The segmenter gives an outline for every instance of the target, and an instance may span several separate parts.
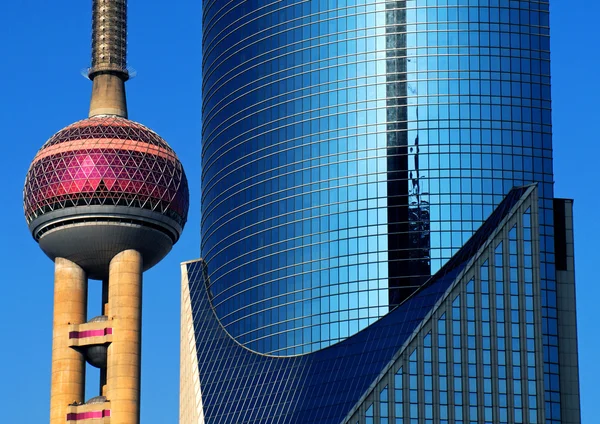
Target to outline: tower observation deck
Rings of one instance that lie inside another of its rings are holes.
[[[159,262],[179,239],[187,219],[189,196],[185,172],[176,154],[160,136],[145,126],[128,119],[124,84],[129,78],[127,67],[127,0],[92,0],[92,62],[88,75],[93,83],[89,117],[66,127],[50,138],[37,153],[27,173],[24,191],[24,206],[26,221],[35,240],[55,264],[50,424],[95,422],[93,423],[139,424],[142,273]],[[89,319],[87,312],[88,279],[100,280],[102,285],[102,315]],[[100,369],[100,394],[85,402],[85,361]]]

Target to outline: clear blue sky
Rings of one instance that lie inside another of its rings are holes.
[[[37,150],[57,130],[86,116],[91,86],[78,72],[89,65],[90,1],[52,0],[19,0],[2,4],[3,24],[0,28],[2,44],[0,122],[5,130],[2,143],[5,153],[0,155],[4,202],[1,219],[5,226],[1,255],[2,277],[0,328],[3,340],[0,350],[0,397],[4,406],[2,421],[17,424],[42,423],[48,421],[51,339],[53,263],[43,255],[27,230],[22,211],[22,187],[28,167]],[[178,422],[180,262],[197,258],[199,254],[199,190],[201,83],[201,0],[130,0],[129,64],[138,70],[138,76],[127,84],[130,117],[154,129],[166,139],[180,156],[190,181],[191,203],[189,220],[181,240],[168,257],[144,275],[142,418],[143,424],[169,424]],[[598,134],[600,87],[598,80],[600,35],[596,18],[600,12],[600,4],[593,0],[552,1],[552,31],[554,144],[556,196],[575,198],[577,282],[583,423],[597,423],[596,403],[600,395],[597,383],[600,379],[598,315],[600,290],[592,269],[599,264],[600,210],[600,138]],[[92,284],[91,311],[99,313],[99,284]],[[91,378],[88,395],[96,395],[96,378]]]

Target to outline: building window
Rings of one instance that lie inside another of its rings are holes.
[[[416,348],[409,357],[409,402],[410,424],[419,424],[419,384],[418,361],[418,351]]]
[[[388,390],[388,386],[385,386],[380,393],[380,424],[389,424],[389,403]]]
[[[425,424],[433,424],[433,375],[432,352],[432,336],[430,331],[424,338],[423,342],[424,346],[423,351],[424,385],[424,406]]]
[[[502,242],[496,246],[494,258],[495,280],[496,331],[497,355],[497,378],[496,380],[497,384],[499,408],[499,417],[497,423],[508,423],[508,389],[506,343],[506,321],[505,298],[504,275],[503,244]]]
[[[463,424],[463,379],[462,358],[461,311],[461,299],[459,294],[454,300],[452,304],[452,341],[453,345],[452,350],[452,361],[453,365],[452,369],[453,377],[453,385],[454,397],[453,401],[454,405],[454,424]]]
[[[374,424],[374,408],[372,403],[367,409],[365,415],[365,424]]]
[[[447,328],[446,314],[443,314],[439,319],[437,324],[438,342],[438,353],[439,403],[440,407],[439,414],[440,424],[449,424],[449,403],[448,380],[448,347],[446,326]]]
[[[536,364],[535,351],[535,322],[533,274],[533,252],[532,241],[531,216],[529,209],[523,216],[523,243],[522,248],[524,288],[525,316],[526,359],[527,379],[527,405],[530,423],[534,424],[538,423],[538,417],[537,410],[538,406],[537,391]]]
[[[509,260],[510,316],[512,363],[512,381],[514,422],[517,424],[523,423],[523,394],[522,379],[523,377],[521,363],[521,337],[520,325],[521,321],[520,314],[520,287],[518,271],[518,252],[519,254],[517,235],[517,229],[515,225],[509,232]]]
[[[482,334],[481,338],[482,352],[483,390],[483,411],[484,415],[483,419],[486,424],[493,424],[493,401],[492,376],[491,329],[490,298],[489,265],[487,260],[480,268],[481,310],[481,318]]]
[[[394,377],[394,406],[395,424],[404,424],[403,413],[404,413],[403,404],[403,378],[402,367],[400,367],[396,373]]]
[[[467,378],[469,421],[472,424],[478,424],[478,407],[477,364],[477,352],[476,323],[475,296],[475,284],[473,279],[466,284],[466,295],[467,335]]]

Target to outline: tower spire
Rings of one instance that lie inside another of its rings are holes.
[[[124,83],[128,80],[129,76],[127,69],[127,0],[93,0],[92,25],[92,61],[88,76],[93,81],[93,85],[89,116],[112,115],[127,118],[127,109]]]

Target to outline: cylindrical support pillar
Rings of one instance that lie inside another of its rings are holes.
[[[74,402],[83,402],[85,394],[85,360],[82,354],[69,347],[69,325],[85,323],[87,316],[87,277],[82,268],[67,259],[55,258],[55,265],[53,333],[50,414],[50,424],[64,424],[66,421],[68,405]]]
[[[111,424],[139,424],[140,390],[141,338],[142,269],[143,265],[141,254],[134,250],[127,250],[118,254],[112,259],[109,269],[109,319],[113,328],[112,342],[108,349],[106,395],[111,404]]]

